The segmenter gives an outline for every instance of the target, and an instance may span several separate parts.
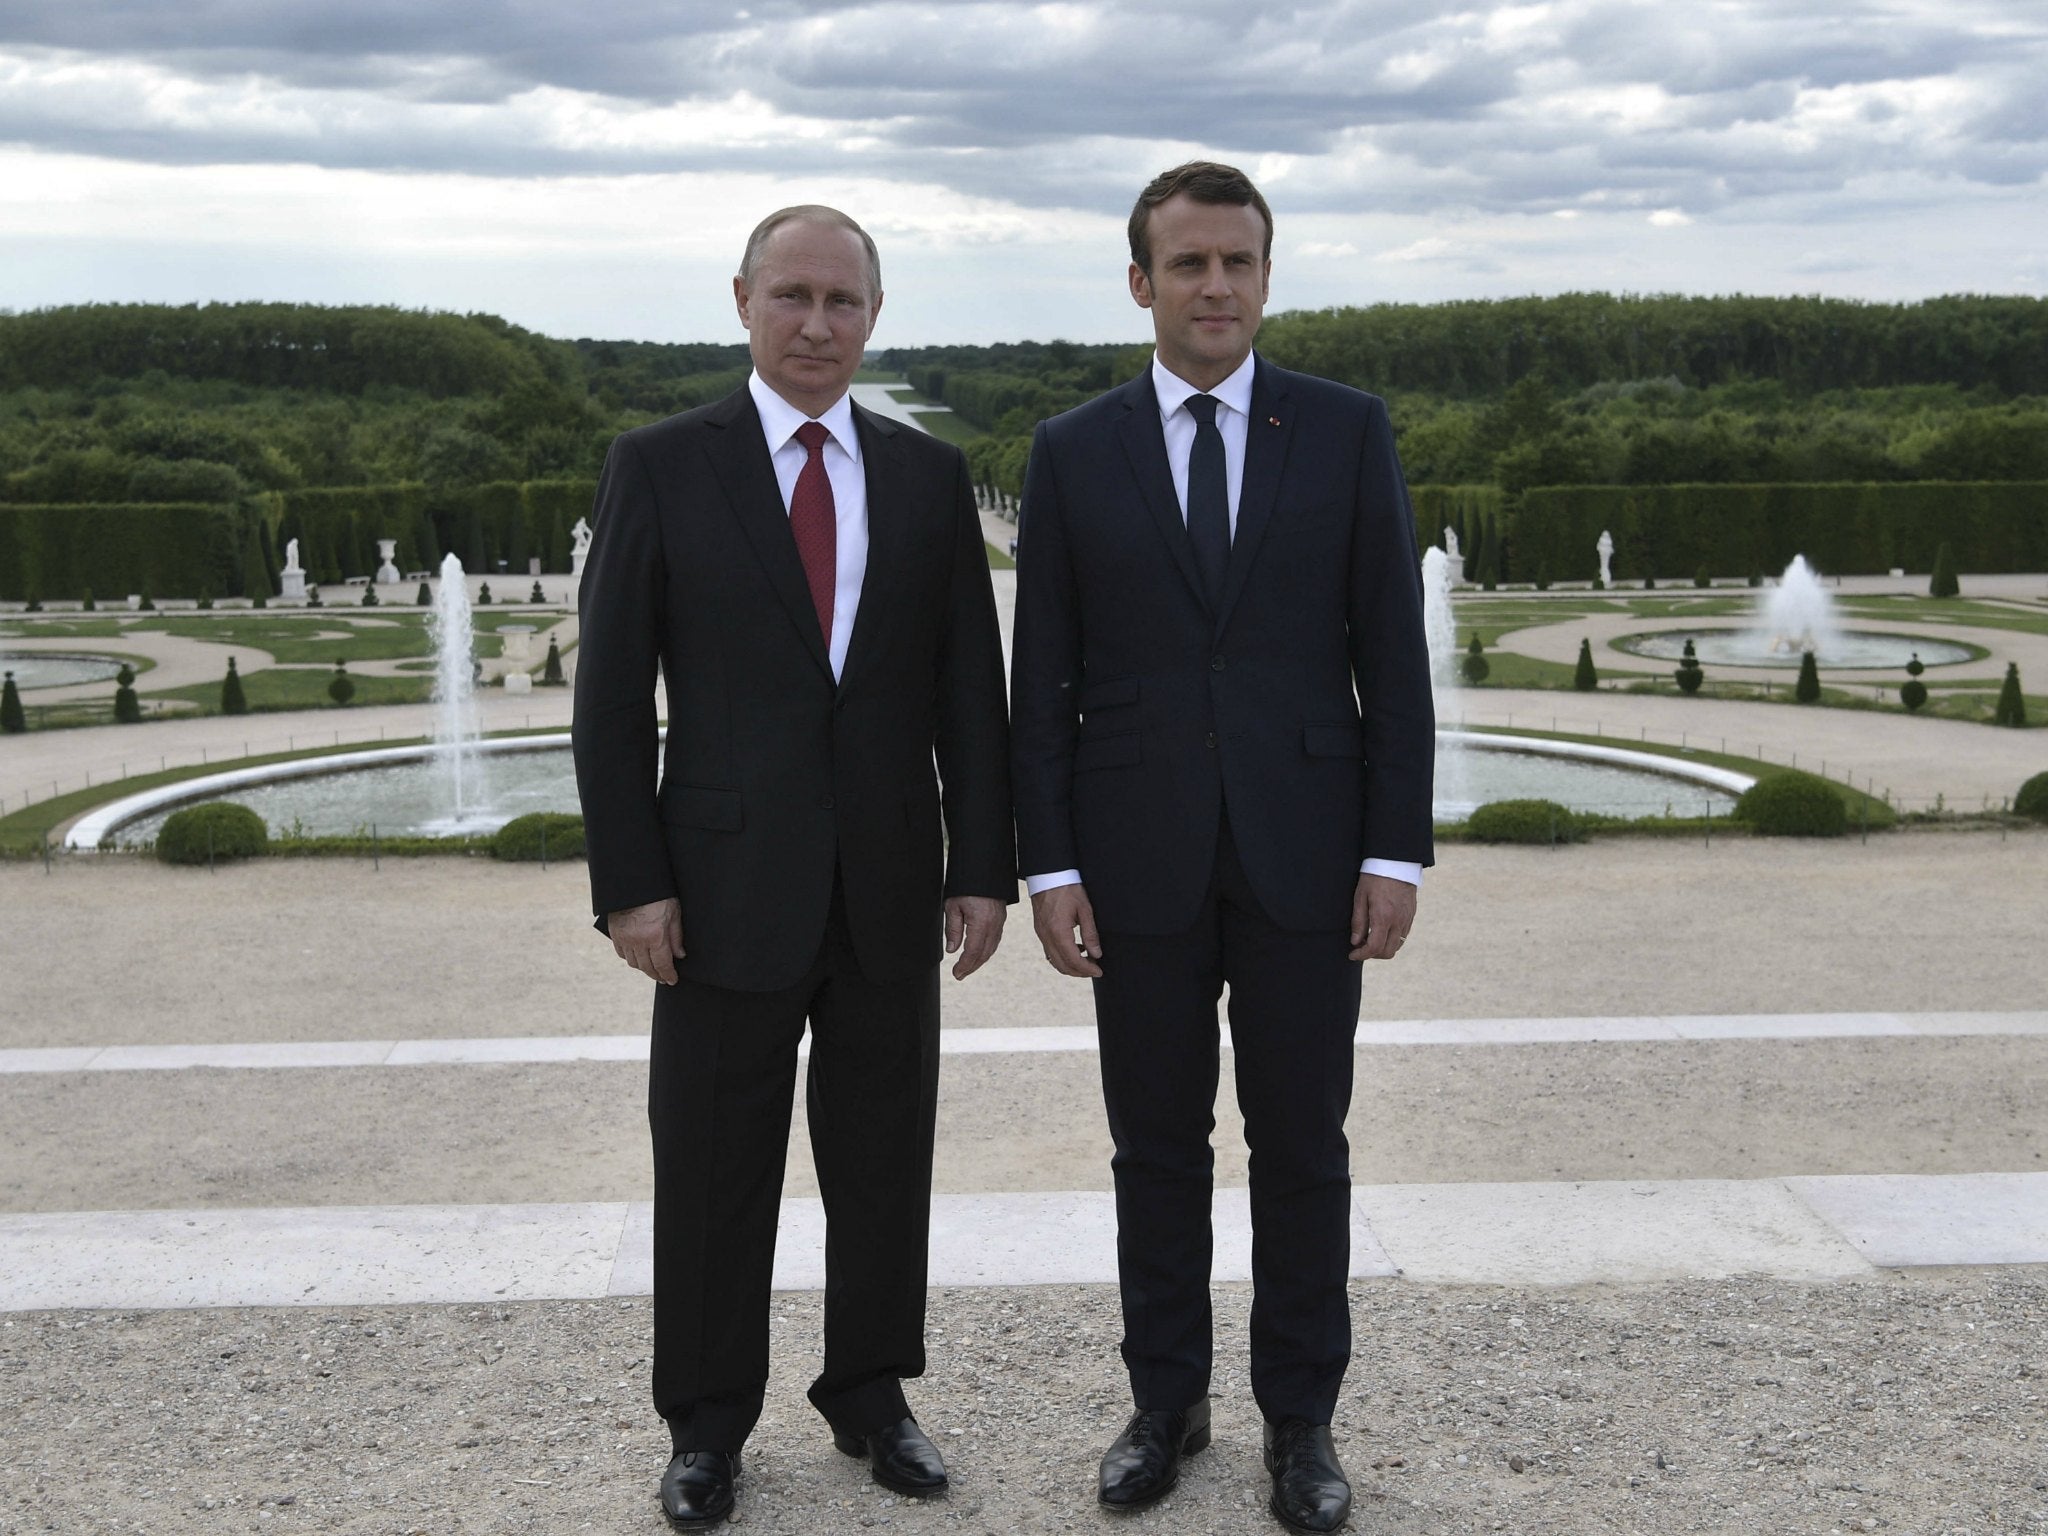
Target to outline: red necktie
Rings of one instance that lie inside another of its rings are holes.
[[[819,422],[809,420],[797,428],[794,438],[807,450],[807,459],[797,478],[790,502],[790,523],[828,650],[831,644],[836,576],[836,514],[832,489],[822,458],[822,447],[829,437],[828,430]]]

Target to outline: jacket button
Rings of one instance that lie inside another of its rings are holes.
[[[1213,749],[1217,744],[1217,736],[1212,732],[1207,734],[1205,740],[1208,747]]]
[[[1219,672],[1225,670],[1225,661],[1223,657],[1219,655],[1212,658],[1212,670]]]
[[[820,808],[826,810],[831,810],[835,808],[835,801],[833,796],[829,795],[825,795],[820,798],[819,803]]]

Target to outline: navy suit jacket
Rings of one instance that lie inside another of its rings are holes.
[[[1150,372],[1038,427],[1027,469],[1020,524],[1012,687],[1012,771],[1021,869],[1033,875],[1078,867],[1101,928],[1154,935],[1180,931],[1194,920],[1212,871],[1225,814],[1247,876],[1271,919],[1290,930],[1343,930],[1363,857],[1432,863],[1433,714],[1413,519],[1384,402],[1371,395],[1258,359],[1238,516],[1220,605],[1205,603],[1172,480]]]
[[[862,971],[874,981],[899,980],[936,964],[942,948],[942,894],[1015,899],[1001,649],[984,544],[962,453],[938,439],[854,407],[867,491],[869,547],[860,600],[841,679],[836,681],[752,396],[744,386],[719,402],[627,432],[613,443],[599,487],[582,587],[573,738],[594,910],[601,914],[676,896],[681,901],[686,978],[729,989],[767,992],[797,983],[820,950],[836,878],[843,882],[848,928]],[[656,662],[666,685],[669,727],[657,791]]]

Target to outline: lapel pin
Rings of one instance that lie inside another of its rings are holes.
[[[1279,427],[1282,423],[1277,416],[1269,417],[1269,425],[1273,427]]]

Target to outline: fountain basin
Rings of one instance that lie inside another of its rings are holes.
[[[40,651],[0,651],[0,671],[13,671],[17,688],[23,691],[113,680],[125,663],[120,657],[93,654]]]
[[[1621,650],[1641,657],[1678,662],[1688,639],[1693,642],[1700,665],[1797,669],[1803,652],[1795,639],[1773,646],[1774,635],[1760,630],[1740,627],[1673,629],[1624,636],[1612,643]],[[1843,670],[1901,669],[1916,652],[1928,668],[1978,660],[1987,653],[1971,645],[1907,634],[1854,630],[1835,631],[1816,648],[1816,662],[1823,668]]]
[[[517,815],[540,810],[574,812],[579,809],[566,733],[476,742],[487,793],[481,805],[455,823],[445,816],[439,747],[420,745],[343,753],[229,770],[138,793],[96,809],[77,821],[64,842],[72,850],[145,846],[169,812],[189,804],[230,798],[259,812],[276,835],[296,826],[309,836],[350,835],[372,827],[387,836],[452,836],[485,834]],[[1438,820],[1459,820],[1484,801],[1532,797],[1553,799],[1572,808],[1626,817],[1723,813],[1752,781],[1740,773],[1622,748],[1536,738],[1438,731],[1440,758],[1458,752],[1467,770],[1463,797],[1440,799],[1435,808]]]

